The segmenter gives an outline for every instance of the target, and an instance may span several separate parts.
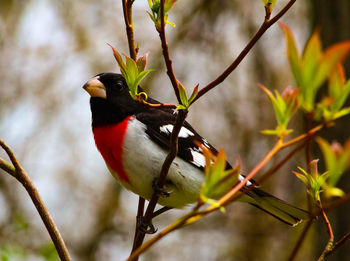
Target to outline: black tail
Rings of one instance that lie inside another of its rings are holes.
[[[309,213],[302,209],[293,206],[279,199],[272,195],[257,188],[255,188],[246,194],[251,198],[247,200],[247,202],[271,215],[281,221],[291,226],[295,226],[304,220],[309,218]]]

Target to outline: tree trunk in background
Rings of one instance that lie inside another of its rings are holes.
[[[350,40],[350,0],[335,0],[331,1],[327,0],[311,0],[310,9],[311,23],[312,29],[319,28],[321,29],[321,35],[324,47],[325,48],[336,42]],[[346,233],[350,230],[350,208],[348,203],[337,210],[330,213],[330,217],[333,224],[333,228],[335,233],[335,239],[338,240]],[[330,141],[335,140],[343,144],[349,136],[350,130],[350,123],[349,116],[348,116],[338,121],[335,126],[322,135],[325,138]],[[346,260],[350,255],[350,243],[348,240],[342,247],[326,260]],[[347,171],[337,185],[349,193],[350,190],[350,173]],[[348,57],[345,67],[347,78],[349,80],[350,72],[350,61]],[[324,227],[320,230],[320,233],[326,233]],[[346,106],[350,106],[350,102],[348,99]],[[325,242],[318,242],[324,246]],[[317,236],[317,239],[324,238]]]

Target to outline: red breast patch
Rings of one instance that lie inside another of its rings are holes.
[[[129,120],[131,116],[128,116],[125,120],[119,123],[115,124],[95,127],[93,130],[94,137],[96,145],[108,166],[115,172],[117,173],[120,180],[129,183],[129,179],[127,175],[124,170],[122,162],[122,157],[123,143],[127,128]]]

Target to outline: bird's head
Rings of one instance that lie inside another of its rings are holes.
[[[104,99],[108,102],[113,103],[117,103],[121,100],[129,101],[129,103],[132,99],[129,92],[126,82],[124,78],[121,74],[113,73],[100,73],[95,76],[87,82],[85,84],[83,87],[90,95],[93,98],[100,98]]]
[[[121,120],[128,115],[132,115],[142,110],[143,106],[140,102],[133,100],[129,92],[129,89],[124,78],[121,74],[111,73],[99,73],[87,82],[83,87],[89,94],[91,97],[90,101],[93,119],[93,125],[105,124]]]

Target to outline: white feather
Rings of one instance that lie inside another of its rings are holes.
[[[193,164],[194,164],[199,167],[203,167],[204,169],[205,165],[205,158],[203,154],[197,151],[195,151],[191,149],[191,154],[193,158]]]
[[[188,128],[182,127],[179,133],[179,137],[184,138],[186,138],[190,136],[194,136],[194,133],[187,129]],[[160,127],[160,131],[170,134],[172,133],[173,129],[174,126],[170,124],[166,125]]]

